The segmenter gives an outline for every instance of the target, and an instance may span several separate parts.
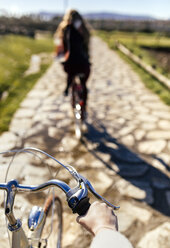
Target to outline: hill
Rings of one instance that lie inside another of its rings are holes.
[[[142,15],[133,15],[117,13],[109,12],[92,12],[90,13],[86,13],[82,14],[86,19],[97,20],[131,20],[140,20],[138,21],[145,20],[154,20],[156,19],[150,16]],[[55,17],[56,16],[60,16],[63,14],[59,13],[50,12],[43,11],[39,13],[39,16],[45,19],[47,19],[49,20]]]

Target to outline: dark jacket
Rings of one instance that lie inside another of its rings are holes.
[[[76,65],[80,65],[89,64],[88,45],[85,41],[83,37],[79,31],[75,29],[72,25],[68,25],[65,30],[64,33],[63,43],[64,45],[64,52],[69,54],[67,61],[64,63],[68,63]]]

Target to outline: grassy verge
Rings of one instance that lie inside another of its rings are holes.
[[[120,32],[116,31],[110,32],[102,31],[97,32],[97,34],[101,37],[108,43],[111,48],[115,48],[115,41],[119,41],[124,45],[132,52],[136,55],[142,58],[147,64],[154,65],[154,66],[159,73],[166,75],[164,76],[170,77],[170,68],[168,65],[167,68],[164,66],[162,66],[162,64],[152,52],[151,54],[151,50],[160,53],[161,51],[168,54],[170,50],[170,37],[161,36],[156,33],[151,34],[145,33]]]
[[[170,93],[169,89],[154,78],[139,66],[132,61],[126,56],[119,51],[117,51],[121,57],[122,58],[132,66],[133,70],[135,70],[136,71],[147,88],[151,89],[154,93],[158,94],[161,100],[168,105],[170,105]],[[131,36],[134,34],[129,34],[125,33],[124,35],[122,32],[120,37],[118,36],[119,32],[114,32],[114,36],[112,32],[105,32],[101,31],[103,32],[97,32],[97,36],[98,35],[108,44],[110,48],[115,50],[116,49],[115,45],[115,41],[118,40],[122,42],[124,44],[137,55],[143,56],[142,57],[145,62],[149,64],[156,63],[155,59],[154,58],[149,56],[149,53],[148,53],[140,48],[140,46],[136,46],[131,43],[130,44],[130,39],[132,39],[132,37],[126,38],[131,35]],[[145,33],[145,39],[142,41],[149,46],[155,46],[155,39],[150,34],[148,39],[147,41],[146,34]],[[167,40],[168,38],[162,39],[161,47],[166,46],[167,46]],[[144,36],[144,35],[141,34],[140,38],[138,36],[138,44],[140,44],[143,42],[139,39]],[[163,73],[163,68],[159,68],[159,71]],[[164,74],[166,74],[165,71]]]
[[[32,54],[37,54],[43,52],[50,54],[53,50],[53,43],[51,38],[42,40],[36,40],[26,37],[9,35],[7,36],[0,37],[0,95],[1,97],[5,91],[7,93],[7,97],[0,99],[0,134],[4,131],[8,130],[11,119],[13,115],[26,95],[34,85],[38,79],[45,71],[48,67],[51,61],[49,60],[42,64],[39,72],[35,74],[24,76],[24,72],[26,71],[29,66],[30,59]]]

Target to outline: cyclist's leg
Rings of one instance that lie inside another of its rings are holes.
[[[71,65],[69,63],[65,63],[64,65],[63,63],[64,69],[64,70],[67,74],[67,82],[66,87],[64,91],[64,95],[67,96],[68,94],[69,87],[70,87],[73,81],[74,75],[73,69]]]
[[[83,75],[80,77],[81,82],[83,89],[83,95],[84,107],[84,111],[86,111],[87,98],[88,92],[87,88],[86,83],[90,74],[90,66],[88,65],[86,66],[84,66],[82,72]]]
[[[68,96],[66,95],[68,95],[68,91],[73,81],[74,76],[70,73],[67,73],[67,83],[66,87],[64,91],[64,95]]]

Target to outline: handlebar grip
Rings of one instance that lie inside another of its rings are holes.
[[[89,202],[89,198],[86,197],[84,198],[77,204],[73,210],[74,213],[78,213],[79,216],[85,215],[90,207],[91,205]]]

